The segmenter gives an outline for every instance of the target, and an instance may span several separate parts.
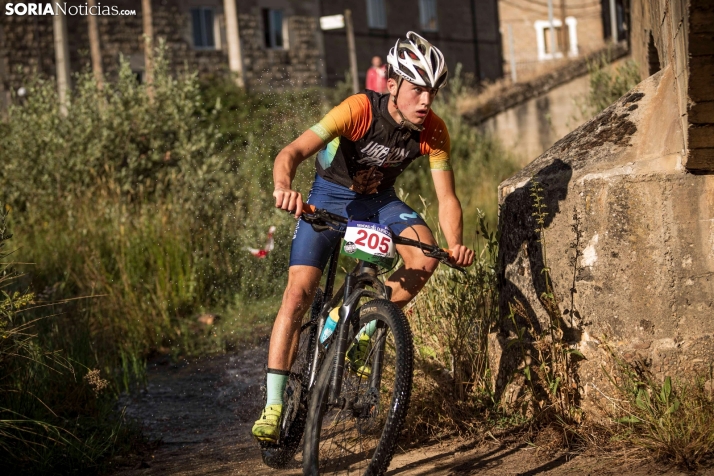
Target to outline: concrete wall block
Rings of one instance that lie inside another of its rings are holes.
[[[530,187],[534,179],[541,183],[547,208],[546,241],[553,289],[560,302],[560,313],[575,306],[582,319],[563,319],[565,332],[591,360],[584,362],[579,373],[588,409],[598,408],[600,391],[608,382],[600,367],[608,362],[600,343],[607,343],[619,356],[645,361],[658,376],[701,372],[714,358],[714,348],[710,345],[714,330],[714,205],[714,176],[687,174],[682,167],[683,134],[677,105],[674,70],[671,65],[639,85],[591,121],[578,128],[499,187],[501,240],[498,260],[503,268],[500,307],[502,318],[507,315],[509,302],[522,301],[530,320],[545,327],[548,317],[538,297],[545,287],[540,271],[545,266],[535,228]],[[501,336],[508,336],[512,325],[502,319]],[[573,230],[574,216],[578,216],[579,243]],[[582,253],[574,262],[574,244]],[[576,293],[571,295],[574,275]]]

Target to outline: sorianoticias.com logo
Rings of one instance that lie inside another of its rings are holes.
[[[35,16],[56,15],[60,14],[72,16],[136,16],[136,10],[124,10],[120,9],[116,6],[98,4],[91,6],[87,4],[79,5],[68,5],[65,3],[23,3],[7,3],[5,6],[5,14],[9,16],[15,15],[20,16]]]

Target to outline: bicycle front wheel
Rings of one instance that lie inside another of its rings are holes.
[[[397,440],[407,414],[412,384],[413,353],[412,336],[407,320],[399,308],[387,300],[373,300],[359,308],[359,329],[376,320],[376,330],[365,347],[358,366],[353,362],[345,362],[340,398],[335,402],[328,402],[335,359],[335,345],[331,346],[320,369],[311,395],[305,434],[303,457],[303,469],[305,475],[330,474],[352,474],[381,475],[387,470],[396,447]],[[382,375],[380,379],[372,378],[372,372]],[[354,330],[350,329],[350,343],[354,338]]]

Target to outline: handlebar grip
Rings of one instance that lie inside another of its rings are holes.
[[[303,203],[303,213],[307,213],[312,214],[316,213],[317,207],[311,204]]]

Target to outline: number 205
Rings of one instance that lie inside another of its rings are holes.
[[[380,240],[380,235],[373,233],[368,233],[365,229],[361,229],[357,231],[358,238],[355,240],[355,244],[361,246],[366,246],[371,249],[377,249],[378,246],[381,253],[387,253],[389,250],[389,245],[391,241],[390,237],[385,236],[381,236],[381,243]]]

